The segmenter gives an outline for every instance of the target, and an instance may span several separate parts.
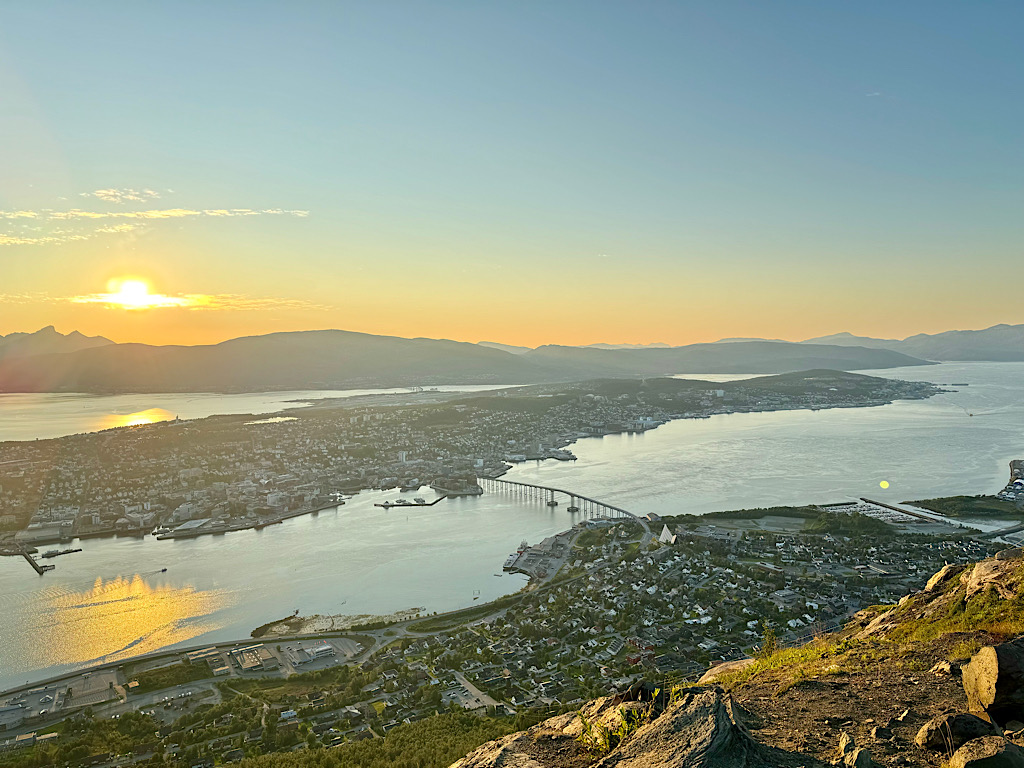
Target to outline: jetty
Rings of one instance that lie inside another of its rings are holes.
[[[48,571],[51,571],[55,569],[55,565],[40,565],[30,553],[22,547],[20,553],[24,558],[39,575],[42,575]]]
[[[395,502],[387,501],[380,503],[375,503],[374,506],[386,509],[397,508],[420,507],[430,507],[435,505],[442,500],[447,497],[447,494],[441,496],[430,502],[421,501],[405,502],[407,501]]]

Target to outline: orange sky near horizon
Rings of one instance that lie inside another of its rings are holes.
[[[843,331],[883,338],[903,338],[912,334],[981,327],[1024,320],[996,304],[984,311],[951,303],[950,286],[933,286],[932,312],[905,306],[899,288],[881,284],[872,288],[871,312],[859,293],[840,297],[830,292],[806,292],[795,302],[787,287],[763,281],[737,299],[734,285],[710,286],[687,297],[671,283],[621,289],[562,291],[557,285],[531,288],[525,284],[495,294],[442,286],[431,290],[394,287],[386,291],[354,291],[338,296],[336,304],[284,307],[190,309],[178,307],[127,309],[114,305],[49,299],[7,304],[0,318],[0,334],[31,331],[53,324],[62,334],[75,330],[90,336],[99,334],[119,343],[174,344],[212,344],[240,336],[331,328],[383,335],[453,339],[466,342],[489,341],[533,347],[545,344],[578,345],[597,343],[665,343],[676,346],[735,337],[779,338],[796,341]]]

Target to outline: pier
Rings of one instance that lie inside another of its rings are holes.
[[[447,497],[447,495],[443,495],[430,502],[395,502],[387,501],[380,503],[375,503],[374,506],[386,509],[396,508],[417,507],[430,507],[435,505],[439,502]]]
[[[28,551],[21,547],[20,553],[32,567],[36,571],[38,575],[42,575],[47,572],[55,569],[55,565],[40,565],[32,556]]]
[[[614,519],[628,519],[641,525],[646,535],[650,536],[651,532],[647,521],[622,508],[574,492],[552,487],[495,478],[479,478],[478,483],[486,490],[510,493],[518,497],[542,501],[553,507],[558,505],[557,495],[567,497],[569,502],[567,509],[570,513],[579,512],[584,514],[597,515]]]

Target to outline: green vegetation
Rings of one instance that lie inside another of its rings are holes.
[[[855,512],[851,514],[836,514],[823,512],[805,525],[804,531],[808,533],[825,533],[848,536],[889,536],[896,534],[896,529],[889,524],[875,518]]]
[[[905,503],[952,517],[981,517],[1014,518],[1022,516],[1024,512],[1016,503],[998,498],[994,496],[980,495],[976,496],[960,496],[912,501]]]
[[[273,703],[290,703],[299,701],[314,692],[330,690],[329,705],[333,707],[346,706],[362,698],[361,688],[376,679],[376,673],[362,672],[359,667],[350,665],[339,665],[293,675],[286,678],[269,677],[232,679],[218,684],[224,694],[240,693]]]
[[[245,760],[238,764],[242,768],[444,768],[482,744],[513,732],[512,720],[486,718],[460,713],[447,713],[395,728],[382,739],[370,739],[349,743],[335,749],[316,749],[290,753],[266,755]]]
[[[158,723],[151,717],[130,711],[117,719],[94,719],[88,709],[82,714],[65,720],[54,729],[61,737],[46,746],[39,745],[30,750],[0,753],[0,768],[38,768],[48,766],[73,764],[91,756],[106,753],[121,753],[134,749],[138,752],[140,744],[156,744]]]
[[[913,619],[913,614],[921,597],[910,600],[894,612],[894,619],[902,623],[889,634],[892,639],[907,641],[927,641],[952,633],[978,634],[983,632],[1000,637],[1010,638],[1024,634],[1024,592],[1018,590],[1011,600],[1004,599],[991,587],[966,599],[966,591],[955,595],[943,614]],[[1018,584],[1024,575],[1023,565],[1015,578]]]
[[[201,662],[194,665],[185,660],[184,662],[160,668],[142,671],[135,675],[126,669],[126,676],[136,679],[139,684],[138,693],[163,689],[209,678],[212,676],[208,666]]]
[[[613,729],[602,723],[592,721],[581,712],[580,717],[582,725],[582,730],[577,739],[588,751],[600,754],[606,754],[627,740],[645,724],[651,721],[655,713],[656,702],[653,698],[646,707],[629,709],[622,707],[618,708],[619,725]],[[658,691],[653,694],[657,697]]]
[[[484,604],[427,618],[409,625],[407,629],[413,632],[435,632],[447,630],[474,621],[481,619],[497,611],[511,606],[519,602],[522,598],[522,594],[515,594]]]
[[[786,517],[798,519],[813,519],[822,514],[822,510],[816,506],[781,506],[775,507],[710,512],[702,515],[690,515],[662,516],[662,521],[671,524],[705,525],[716,520],[753,520],[768,517]]]

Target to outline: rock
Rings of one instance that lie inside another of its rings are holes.
[[[879,726],[871,728],[870,734],[873,739],[881,741],[888,741],[892,739],[893,735],[892,731],[887,728]]]
[[[930,670],[931,673],[938,675],[953,675],[959,670],[953,666],[952,662],[946,661],[940,661],[933,666]]]
[[[721,688],[690,688],[658,718],[643,726],[623,744],[593,764],[593,768],[649,768],[654,765],[663,768],[785,768],[806,765],[806,757],[763,746],[752,737],[741,719],[741,710]]]
[[[522,751],[527,749],[531,738],[524,732],[520,732],[495,741],[489,742],[468,755],[452,764],[449,768],[544,768],[544,766]]]
[[[926,592],[933,592],[945,585],[964,570],[964,565],[947,564],[930,578],[926,584],[924,590]]]
[[[968,742],[958,749],[951,757],[948,764],[950,768],[1024,768],[1024,750],[998,736],[986,736]]]
[[[919,731],[915,738],[915,744],[924,749],[946,753],[952,752],[967,742],[980,737],[999,734],[998,728],[973,714],[959,713],[938,716],[927,722]]]
[[[864,748],[855,748],[844,756],[843,763],[847,768],[874,768],[875,764],[872,758],[870,751]]]
[[[963,670],[963,684],[970,710],[983,710],[999,722],[1020,719],[1024,713],[1024,640],[1017,640],[994,646],[982,647]]]
[[[855,742],[852,736],[846,732],[842,732],[840,735],[838,751],[841,758],[845,758],[845,756],[853,751],[856,747]]]
[[[723,676],[732,673],[740,671],[756,662],[756,659],[751,658],[725,662],[717,665],[709,669],[698,681],[697,685],[705,685],[714,682]]]
[[[1004,725],[1004,730],[1008,732],[1015,732],[1019,731],[1024,730],[1024,722],[1017,720],[1011,720]]]
[[[967,599],[991,587],[995,589],[1001,598],[1005,600],[1012,600],[1016,595],[1021,585],[1024,574],[1019,557],[1015,558],[1004,557],[1003,559],[991,559],[979,562],[969,571],[965,571],[960,580],[966,585],[966,595]]]

